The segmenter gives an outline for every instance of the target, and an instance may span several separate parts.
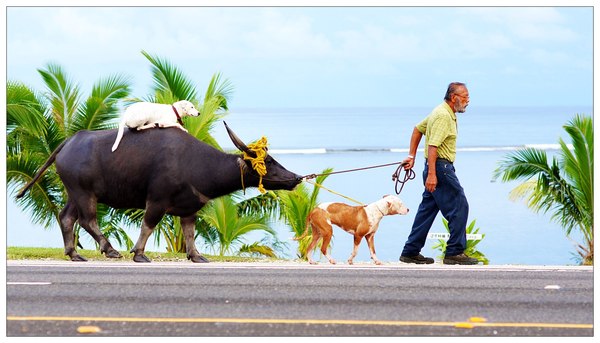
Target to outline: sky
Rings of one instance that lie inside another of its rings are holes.
[[[151,84],[150,65],[141,54],[142,50],[167,59],[191,78],[200,92],[204,92],[213,74],[219,72],[235,86],[230,108],[365,107],[432,106],[441,100],[447,84],[453,81],[467,82],[472,105],[493,106],[528,106],[593,105],[593,7],[78,7],[8,7],[6,33],[7,79],[23,82],[42,92],[43,86],[37,70],[52,62],[61,65],[72,79],[80,84],[84,94],[88,94],[95,81],[112,74],[122,74],[131,78],[134,96],[143,97],[149,93]]]

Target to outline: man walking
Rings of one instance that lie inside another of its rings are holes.
[[[462,187],[455,173],[454,163],[456,155],[457,123],[456,113],[464,113],[469,103],[469,94],[465,83],[453,82],[448,87],[443,103],[438,106],[422,121],[414,128],[410,143],[409,155],[404,161],[406,169],[413,168],[416,154],[422,136],[426,135],[425,156],[425,168],[423,172],[423,177],[425,188],[410,234],[400,257],[400,262],[422,264],[430,264],[434,262],[433,258],[425,257],[419,253],[424,245],[429,231],[439,210],[448,221],[450,234],[443,263],[467,265],[477,264],[478,260],[463,253],[466,248],[466,226],[468,214],[468,203]]]

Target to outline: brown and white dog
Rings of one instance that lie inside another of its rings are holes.
[[[327,249],[331,240],[333,231],[332,223],[336,225],[354,236],[354,249],[348,261],[349,264],[353,264],[353,260],[357,254],[359,245],[364,236],[367,241],[373,261],[378,265],[382,264],[376,257],[374,245],[374,236],[381,220],[385,215],[406,214],[410,211],[397,196],[387,195],[381,199],[368,205],[360,206],[352,206],[342,203],[324,203],[313,209],[308,216],[305,231],[302,236],[294,239],[299,240],[303,238],[307,235],[309,225],[312,226],[312,240],[307,249],[307,257],[310,264],[317,264],[311,257],[311,252],[316,246],[320,238],[323,238],[321,250],[331,264],[336,264],[336,261],[328,254]]]

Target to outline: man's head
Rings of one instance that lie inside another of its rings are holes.
[[[448,104],[454,111],[456,113],[464,113],[469,103],[469,93],[466,84],[458,82],[453,82],[449,84],[444,100],[448,103]]]

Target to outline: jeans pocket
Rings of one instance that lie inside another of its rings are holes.
[[[447,163],[444,163],[443,166],[443,172],[445,176],[449,175],[449,174],[453,173],[452,167],[453,166]]]

